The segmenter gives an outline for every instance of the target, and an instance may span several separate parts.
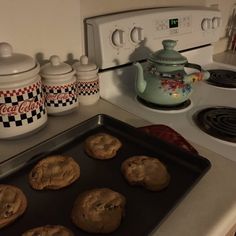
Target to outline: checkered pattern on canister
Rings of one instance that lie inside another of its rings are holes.
[[[78,95],[80,96],[93,95],[99,93],[99,82],[97,78],[96,80],[87,82],[83,81],[79,81],[78,84]]]
[[[41,81],[37,81],[39,82],[32,84],[34,85],[27,86],[23,88],[10,90],[0,90],[0,126],[7,128],[23,126],[30,124],[40,119],[44,115],[46,115],[46,113],[42,88]]]
[[[43,85],[43,90],[45,94],[46,98],[46,106],[51,107],[55,107],[55,108],[59,107],[63,107],[72,105],[76,103],[78,99],[77,96],[77,87],[76,83],[74,83],[70,84],[61,86],[55,86]]]

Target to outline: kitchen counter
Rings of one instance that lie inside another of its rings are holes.
[[[214,61],[230,65],[236,66],[236,52],[230,51],[224,51],[226,52],[219,53],[214,55],[213,58]]]
[[[236,186],[235,182],[236,176],[236,163],[206,149],[192,143],[202,156],[204,156],[210,160],[212,164],[211,168],[201,180],[170,214],[166,220],[161,224],[157,231],[153,232],[153,236],[221,236],[225,235],[236,222]],[[0,140],[0,146],[1,154],[0,161],[3,161],[14,155],[67,129],[97,114],[106,114],[126,122],[136,127],[149,125],[150,123],[119,108],[101,99],[96,105],[90,106],[81,106],[74,112],[65,116],[61,116],[49,117],[47,125],[40,131],[28,137],[22,138],[18,140]]]

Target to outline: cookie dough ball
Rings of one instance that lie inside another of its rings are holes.
[[[32,187],[33,188],[37,190],[48,189],[59,189],[67,186],[71,184],[80,177],[80,166],[70,157],[58,155],[53,155],[55,156],[50,156],[39,161],[34,167],[31,171],[29,175],[29,182]]]
[[[17,187],[9,185],[0,185],[0,228],[2,228],[7,225],[11,223],[24,213],[27,207],[27,201],[26,197],[22,191]]]
[[[100,159],[102,160],[106,159],[110,159],[116,156],[117,151],[121,148],[122,144],[119,139],[111,135],[104,133],[97,133],[99,134],[92,135],[88,137],[85,141],[84,147],[87,154],[92,157],[96,159]]]
[[[37,227],[29,230],[23,233],[22,236],[57,236],[55,235],[62,236],[74,236],[74,235],[70,230],[63,226],[59,225],[44,225],[46,226]]]
[[[71,215],[74,224],[81,229],[90,233],[110,233],[116,230],[119,226],[124,215],[126,199],[123,195],[110,189],[106,188],[100,188],[98,189],[94,189],[81,193],[77,198],[74,204]]]
[[[164,164],[157,159],[157,158],[145,156],[134,156],[127,159],[123,162],[121,166],[121,170],[124,176],[131,186],[132,185],[137,185],[142,186],[149,190],[154,191],[158,191],[163,189],[167,187],[169,183],[170,179],[170,176]]]

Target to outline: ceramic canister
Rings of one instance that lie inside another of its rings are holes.
[[[41,67],[40,73],[42,78],[43,86],[43,90],[45,94],[46,103],[46,107],[49,115],[62,115],[72,111],[78,106],[77,89],[77,85],[75,73],[74,69],[69,64],[62,62],[57,55],[50,56],[50,62]]]
[[[47,120],[47,115],[44,104],[44,99],[42,90],[41,79],[38,73],[40,69],[39,64],[31,57],[25,54],[13,53],[13,49],[11,45],[3,41],[0,45],[0,138],[14,138],[17,136],[21,136],[41,128]]]
[[[99,86],[98,67],[94,64],[93,63],[89,63],[88,57],[84,55],[80,57],[80,61],[75,63],[73,67],[76,71],[77,79],[78,91],[78,95],[79,103],[82,105],[93,105],[100,99]]]

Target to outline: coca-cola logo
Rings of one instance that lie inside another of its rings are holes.
[[[61,93],[55,94],[51,93],[47,93],[46,96],[46,100],[54,100],[52,101],[57,100],[66,100],[70,98],[75,98],[78,96],[74,93],[70,93],[72,94],[66,93]]]
[[[5,115],[10,116],[15,115],[22,114],[39,109],[41,107],[44,105],[44,98],[43,96],[40,100],[36,100],[35,98],[25,100],[21,102],[20,101],[17,105],[1,104],[0,105],[0,115]]]

